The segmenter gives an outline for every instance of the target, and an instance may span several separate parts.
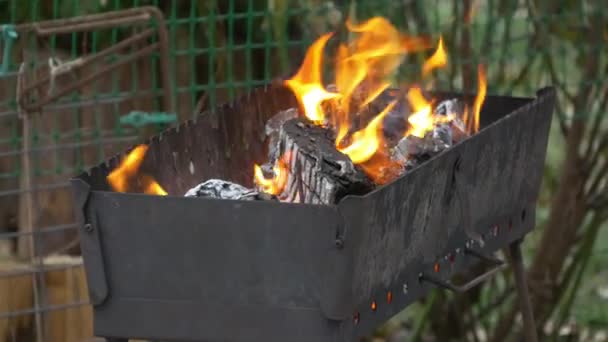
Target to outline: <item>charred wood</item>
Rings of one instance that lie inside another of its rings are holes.
[[[361,169],[354,165],[350,158],[337,150],[334,142],[335,138],[331,130],[314,125],[303,118],[299,118],[288,121],[281,127],[277,149],[281,156],[287,156],[288,176],[285,188],[279,197],[283,200],[289,202],[316,204],[334,204],[338,202],[345,196],[351,194],[357,195],[369,192],[373,187],[372,183]]]

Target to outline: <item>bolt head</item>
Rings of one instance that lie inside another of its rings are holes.
[[[91,232],[93,231],[93,227],[92,224],[88,223],[84,225],[84,229],[85,231],[90,233]]]

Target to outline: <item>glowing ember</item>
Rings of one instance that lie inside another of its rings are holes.
[[[107,177],[107,181],[116,192],[127,192],[133,188],[141,188],[143,193],[158,195],[167,195],[167,193],[150,175],[138,175],[138,171],[147,150],[148,146],[144,145],[138,145],[124,159],[119,166],[112,171]]]
[[[290,159],[289,154],[284,154],[275,164],[273,168],[274,177],[269,179],[265,177],[263,172],[260,166],[256,164],[254,166],[254,181],[257,186],[264,192],[274,195],[279,195],[283,190],[287,182],[288,176],[288,163]]]

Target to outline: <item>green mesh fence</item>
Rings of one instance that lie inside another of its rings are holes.
[[[303,49],[317,34],[335,29],[348,14],[360,19],[374,15],[386,15],[399,27],[412,34],[444,35],[450,55],[451,67],[446,73],[438,73],[437,86],[444,88],[462,88],[462,71],[465,65],[488,64],[490,92],[529,94],[541,85],[550,83],[547,74],[538,70],[544,59],[543,54],[558,55],[553,66],[555,73],[565,75],[575,62],[575,49],[585,48],[590,53],[598,52],[599,46],[580,44],[575,48],[571,41],[550,35],[545,42],[533,41],[534,23],[527,7],[515,1],[472,2],[470,25],[465,24],[465,2],[425,1],[402,2],[398,1],[364,1],[342,5],[338,3],[309,1],[177,1],[130,1],[104,0],[87,2],[65,0],[45,1],[13,1],[1,1],[2,22],[9,24],[64,18],[146,5],[159,6],[165,14],[169,33],[170,65],[172,97],[178,101],[175,110],[181,120],[190,115],[203,95],[205,108],[211,108],[257,86],[266,84],[277,76],[284,76],[297,65]],[[43,50],[44,57],[32,57],[32,64],[41,65],[58,51],[65,60],[99,51],[120,41],[127,34],[123,28],[97,31],[87,35],[78,34],[54,35],[43,46],[38,42],[20,42],[9,61],[4,61],[8,67],[5,77],[15,73],[20,61],[17,50],[36,56]],[[158,56],[154,56],[146,71],[133,62],[130,69],[108,75],[110,86],[89,91],[86,95],[76,92],[58,102],[63,105],[76,107],[88,101],[117,101],[117,97],[159,95]],[[115,106],[109,109],[96,108],[96,116],[114,116],[114,127],[99,127],[100,120],[96,119],[90,132],[84,132],[78,124],[78,116],[73,114],[74,130],[54,130],[34,133],[34,147],[43,140],[41,135],[48,134],[53,143],[59,143],[61,139],[74,138],[76,143],[109,135],[117,137],[139,134],[120,124],[118,118],[126,113],[126,109]],[[21,143],[14,116],[14,93],[0,99],[6,111],[2,115],[3,124],[11,127],[10,134],[2,134],[0,144],[17,149]],[[563,20],[580,20],[586,17],[585,7],[569,10],[537,18],[547,31]],[[462,28],[466,25],[470,31],[470,52],[462,52]],[[83,169],[84,163],[78,159],[75,170],[57,166],[52,170],[38,172],[71,173]],[[421,59],[413,58],[407,61],[400,76],[411,76],[407,69],[415,70]],[[0,178],[19,176],[19,169],[0,172]],[[567,84],[578,85],[577,73],[568,73]],[[148,110],[161,110],[156,97],[148,106]],[[65,121],[66,112],[54,116],[54,122]]]
[[[529,7],[516,1],[472,1],[469,25],[465,23],[466,2],[428,1],[363,1],[348,3],[303,0],[281,1],[235,0],[225,1],[133,0],[129,1],[105,0],[82,2],[77,0],[23,1],[0,1],[1,23],[10,24],[65,18],[147,5],[159,6],[164,12],[169,33],[171,92],[177,103],[174,109],[180,119],[188,118],[196,107],[211,108],[257,86],[269,83],[274,77],[285,76],[296,67],[304,48],[320,33],[336,29],[348,15],[361,19],[374,15],[385,15],[400,28],[412,34],[444,35],[450,55],[450,69],[437,75],[436,87],[461,89],[463,85],[463,70],[480,62],[488,66],[489,92],[530,94],[541,85],[550,83],[545,55],[550,55],[553,61],[552,70],[557,78],[567,81],[562,86],[578,87],[580,73],[572,72],[577,50],[586,49],[590,54],[599,52],[601,47],[586,42],[576,43],[567,33],[551,32],[562,22],[582,23],[595,8],[587,6],[574,6],[565,0],[563,9],[542,12],[543,6],[554,8],[553,2],[534,1],[532,8],[542,14],[533,19]],[[36,129],[32,137],[34,148],[67,140],[73,143],[104,145],[101,138],[139,136],[143,133],[127,125],[121,125],[119,118],[131,109],[143,109],[154,112],[161,110],[159,96],[161,86],[157,54],[143,67],[139,62],[111,74],[95,88],[73,93],[52,104],[51,108],[62,106],[62,113],[53,112],[53,128],[42,131]],[[44,66],[50,56],[69,60],[100,51],[126,37],[128,29],[117,28],[84,34],[54,35],[42,42],[20,36],[11,56],[2,63],[8,68],[3,74],[4,79],[14,77],[25,52],[35,68]],[[3,152],[10,147],[17,151],[22,144],[15,111],[14,87],[8,86],[0,100],[3,110],[0,116],[4,129],[0,142]],[[89,161],[78,157],[72,168],[59,164],[48,170],[36,170],[37,174],[72,174],[82,170]],[[80,109],[101,102],[108,104],[95,108],[91,128],[82,127]],[[409,80],[421,62],[421,55],[406,61],[400,76]],[[13,168],[0,170],[0,179],[13,178],[19,175],[19,162]],[[126,97],[148,99],[146,103],[128,106],[116,105]],[[55,127],[66,122],[71,110],[73,130],[66,130]],[[469,51],[463,51],[464,25],[470,34]],[[105,158],[104,148],[99,147],[97,162]],[[602,82],[592,78],[586,82]],[[114,124],[107,124],[110,116]]]
[[[0,0],[0,25],[16,25],[151,5],[162,9],[169,37],[169,85],[163,85],[159,53],[126,64],[102,78],[43,107],[42,113],[33,113],[30,150],[24,150],[23,129],[16,101],[17,73],[23,61],[32,74],[48,72],[49,58],[67,63],[116,45],[135,31],[128,25],[96,30],[89,33],[64,33],[42,38],[20,33],[16,39],[10,36],[10,26],[3,26],[1,46],[3,59],[0,69],[0,231],[19,230],[18,203],[24,193],[36,192],[36,229],[73,227],[68,195],[64,195],[67,178],[100,162],[117,152],[166,126],[160,119],[176,114],[177,121],[191,118],[202,109],[210,109],[252,89],[288,75],[298,67],[306,47],[323,32],[333,31],[342,36],[344,20],[348,17],[360,20],[376,15],[386,16],[402,30],[412,35],[427,34],[435,41],[442,34],[449,54],[450,66],[436,74],[430,87],[475,92],[477,82],[475,72],[478,63],[485,64],[488,74],[488,93],[533,96],[536,89],[553,83],[559,91],[558,117],[568,120],[591,117],[595,120],[603,115],[601,90],[605,84],[608,31],[608,14],[603,1],[539,0],[519,1],[515,0],[461,1],[429,0],[398,1],[242,0],[89,0]],[[407,81],[418,82],[419,67],[427,53],[408,56],[396,79],[396,84]],[[127,48],[87,67],[87,71],[101,70],[108,63],[126,58],[130,52]],[[33,184],[29,189],[22,185],[24,154],[32,157]],[[125,116],[134,111],[151,115],[147,125],[131,125]],[[56,79],[58,88],[82,78],[83,70]],[[163,89],[168,86],[175,104],[168,112],[163,106]],[[580,102],[582,91],[595,96],[591,101]],[[41,89],[39,94],[52,93],[53,89]],[[48,250],[53,250],[59,243],[49,243]],[[587,66],[596,62],[600,67],[592,69]],[[560,157],[549,152],[549,160]],[[152,20],[147,27],[159,25]],[[159,41],[155,34],[150,41]]]

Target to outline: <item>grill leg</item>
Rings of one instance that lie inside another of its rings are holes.
[[[528,290],[520,245],[522,241],[518,240],[510,244],[510,251],[512,263],[512,266],[515,278],[516,288],[518,294],[520,309],[522,315],[524,328],[524,335],[527,342],[536,342],[538,341],[535,323]]]

